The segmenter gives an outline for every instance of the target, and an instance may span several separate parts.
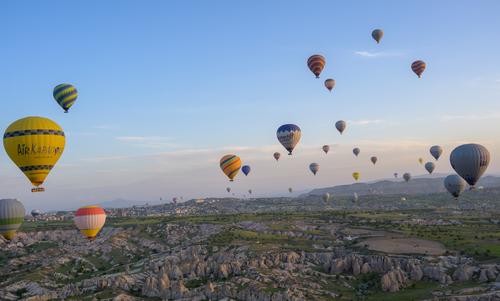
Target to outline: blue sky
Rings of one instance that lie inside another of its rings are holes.
[[[488,147],[494,156],[489,173],[500,172],[494,159],[500,147],[496,139],[500,133],[500,21],[497,16],[499,1],[303,1],[147,1],[73,1],[10,1],[2,3],[0,11],[0,100],[3,105],[0,114],[0,126],[5,128],[14,120],[29,115],[46,116],[58,122],[68,135],[65,154],[46,182],[47,193],[30,194],[28,182],[5,155],[0,156],[0,187],[5,197],[18,197],[30,206],[71,208],[82,203],[98,202],[119,197],[148,200],[178,196],[193,197],[224,194],[227,183],[218,168],[218,158],[227,153],[237,153],[255,169],[251,175],[233,185],[239,194],[251,187],[257,195],[280,194],[292,185],[298,190],[348,183],[353,169],[361,171],[366,181],[386,177],[396,171],[421,174],[425,171],[415,163],[417,157],[428,157],[428,146],[442,143],[446,152],[438,167],[438,172],[450,172],[447,156],[452,148],[462,142],[478,142]],[[284,151],[277,143],[275,131],[282,123],[296,123],[302,128],[303,137],[295,158],[284,158],[279,170],[271,157],[274,151]],[[69,114],[64,114],[52,98],[52,88],[62,82],[73,83],[79,89],[79,98]],[[316,80],[306,66],[307,56],[322,53],[328,60],[320,80]],[[410,63],[417,59],[425,60],[429,66],[420,80],[410,71]],[[338,118],[349,122],[344,136],[337,135],[333,125]],[[378,46],[369,35],[374,28],[382,28],[386,35]],[[312,178],[306,167],[315,160],[323,166],[316,178]],[[337,84],[332,94],[322,86],[326,77],[335,77]],[[350,152],[357,145],[362,146],[362,158],[356,161]],[[322,144],[334,144],[332,153],[325,157],[320,150]],[[371,168],[368,158],[374,153],[381,158],[376,168]]]

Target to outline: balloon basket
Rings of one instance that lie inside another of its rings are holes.
[[[46,190],[42,187],[35,187],[37,188],[32,188],[31,191],[33,193],[39,192],[43,192]]]

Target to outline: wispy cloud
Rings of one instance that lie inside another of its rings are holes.
[[[125,143],[130,143],[136,146],[150,148],[163,148],[167,147],[169,148],[174,147],[178,147],[178,145],[172,142],[172,138],[168,137],[156,136],[119,136],[114,139]]]
[[[384,120],[380,119],[375,119],[369,120],[371,119],[364,119],[360,120],[349,120],[348,123],[350,125],[360,125],[358,126],[371,125],[377,124],[388,123]]]
[[[453,121],[457,120],[476,121],[481,120],[496,119],[500,119],[500,112],[493,112],[493,113],[482,115],[471,114],[459,115],[442,115],[441,118],[442,121]]]
[[[355,54],[362,57],[369,58],[388,57],[395,57],[400,56],[403,54],[401,52],[395,51],[383,51],[379,52],[359,51],[355,51],[354,54]]]

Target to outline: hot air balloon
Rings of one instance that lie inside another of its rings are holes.
[[[360,173],[358,172],[354,172],[353,174],[352,172],[352,177],[357,181],[358,181],[360,177]]]
[[[244,165],[241,169],[242,171],[245,175],[246,176],[249,174],[251,170],[250,166],[246,165]]]
[[[74,222],[76,226],[81,232],[81,233],[90,240],[96,239],[95,238],[101,229],[104,225],[106,220],[106,215],[105,210],[98,206],[85,206],[78,209],[75,214]]]
[[[291,187],[288,188],[289,193],[293,193],[291,192],[293,191]]]
[[[429,174],[433,174],[431,173],[433,172],[435,168],[435,164],[432,162],[427,162],[425,165],[425,169],[427,170]]]
[[[317,55],[313,55],[307,60],[307,64],[312,73],[318,78],[324,67],[326,63],[326,62],[325,58],[321,55],[319,55],[315,54]]]
[[[235,155],[229,154],[224,156],[223,156],[220,161],[220,167],[223,172],[230,180],[231,181],[233,181],[239,171],[241,167],[241,161],[239,157]]]
[[[73,105],[76,100],[78,96],[78,93],[76,89],[73,85],[69,84],[60,84],[55,87],[53,91],[53,96],[59,105],[63,108],[65,113],[68,113],[69,108]]]
[[[330,78],[326,80],[325,80],[324,84],[327,89],[331,92],[335,85],[335,80]]]
[[[328,145],[323,145],[322,149],[325,153],[326,154],[329,152],[330,148],[330,146]]]
[[[250,194],[252,194],[252,189],[249,189],[248,192]]]
[[[62,154],[65,146],[65,136],[61,127],[49,119],[41,117],[26,117],[13,122],[5,131],[3,140],[5,149],[10,158],[21,170],[36,188],[32,189],[33,192],[42,191],[45,189],[39,187],[43,182]]]
[[[296,125],[292,124],[286,124],[281,126],[280,126],[277,131],[277,137],[279,141],[289,153],[287,154],[292,155],[293,150],[298,143],[301,137],[301,132],[300,128]]]
[[[442,147],[438,145],[433,145],[429,150],[429,151],[433,157],[437,160],[438,160],[441,155],[443,151]]]
[[[357,202],[359,199],[358,195],[355,191],[353,194],[353,202]]]
[[[172,200],[173,204],[177,204],[177,197],[173,197]]]
[[[423,61],[419,60],[412,62],[411,68],[416,75],[420,78],[426,67],[426,63]]]
[[[460,195],[465,189],[467,184],[460,176],[456,175],[448,175],[444,180],[444,185],[447,190],[457,199]]]
[[[31,215],[34,217],[40,216],[42,213],[39,209],[34,209],[31,211]]]
[[[273,155],[273,157],[274,157],[276,161],[278,161],[280,157],[280,153],[279,152],[275,152]]]
[[[419,158],[418,161],[420,164],[423,164],[424,161],[423,158]]]
[[[316,175],[316,174],[319,170],[319,164],[317,163],[311,163],[309,166],[309,168],[314,175]]]
[[[330,198],[330,194],[327,192],[323,194],[322,198],[324,202],[327,202]]]
[[[17,231],[23,222],[25,214],[25,209],[22,203],[15,199],[0,199],[0,233],[5,239],[9,240],[13,239]]]
[[[405,173],[404,172],[403,177],[406,182],[409,182],[411,178],[411,174],[409,173]]]
[[[372,34],[372,37],[377,43],[378,44],[382,38],[384,34],[382,30],[380,29],[375,29],[374,31],[373,29],[371,36]]]
[[[228,193],[232,190],[231,189],[230,187],[227,187],[226,190]]]
[[[470,186],[474,187],[474,186],[486,170],[490,161],[490,155],[488,150],[484,146],[477,144],[465,144],[459,146],[453,150],[450,156],[450,162],[452,167]]]
[[[376,156],[372,156],[370,159],[371,162],[375,165],[378,159]]]
[[[353,152],[355,156],[358,156],[360,152],[360,149],[356,147],[356,148],[353,149]]]
[[[394,178],[398,178],[398,173],[394,173],[393,176],[394,174]]]
[[[341,135],[346,128],[346,122],[342,120],[340,120],[335,123],[336,130],[337,129],[340,133]]]

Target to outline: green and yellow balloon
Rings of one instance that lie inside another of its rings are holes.
[[[53,96],[54,98],[60,106],[64,109],[65,113],[68,113],[69,108],[73,105],[76,100],[78,96],[78,92],[77,90],[73,85],[69,84],[60,84],[55,87],[53,92]]]

